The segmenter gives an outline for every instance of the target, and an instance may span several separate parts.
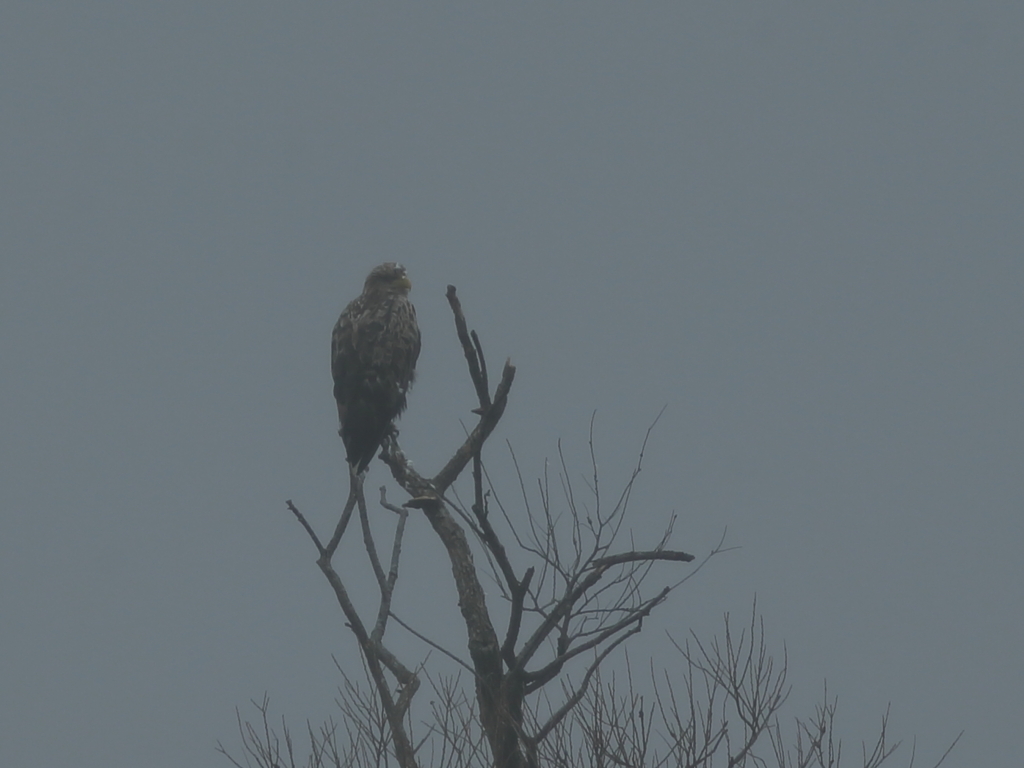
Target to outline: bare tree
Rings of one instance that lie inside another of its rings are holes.
[[[257,726],[238,718],[246,763],[221,750],[235,764],[262,768],[391,765],[410,768],[426,765],[532,768],[540,766],[662,766],[765,765],[756,747],[767,742],[780,767],[818,765],[832,767],[834,705],[824,705],[813,719],[799,722],[796,752],[785,749],[777,715],[787,696],[785,659],[778,665],[767,651],[757,618],[736,638],[727,620],[725,638],[705,645],[694,636],[677,646],[685,661],[683,678],[652,676],[655,700],[645,705],[630,681],[624,693],[601,677],[605,662],[696,569],[654,589],[648,586],[658,563],[691,563],[695,556],[669,547],[674,515],[658,539],[639,549],[624,527],[633,485],[641,471],[649,430],[624,488],[608,502],[602,495],[591,422],[589,473],[583,493],[572,480],[559,445],[559,487],[553,491],[547,473],[530,492],[512,453],[523,509],[512,515],[491,484],[480,454],[505,411],[516,370],[507,360],[492,395],[481,340],[468,327],[454,286],[446,294],[476,394],[476,423],[436,476],[424,477],[415,470],[392,433],[384,442],[381,457],[408,498],[400,507],[389,502],[382,486],[379,506],[396,514],[389,556],[382,558],[373,537],[361,475],[351,474],[349,498],[326,545],[291,500],[286,504],[318,550],[317,564],[329,583],[360,650],[368,685],[361,687],[343,675],[341,731],[333,719],[316,729],[307,724],[308,760],[296,764],[290,730],[270,726],[267,700],[253,703],[260,715]],[[465,656],[434,642],[392,612],[392,600],[399,576],[403,540],[409,510],[421,511],[447,552],[468,644]],[[374,617],[361,617],[332,560],[355,512],[380,596]],[[392,619],[428,645],[458,663],[472,680],[474,696],[466,697],[457,678],[432,678],[388,649],[386,635]],[[429,719],[415,723],[411,707],[425,675],[434,693]],[[481,582],[485,575],[498,587],[504,620],[496,625]],[[470,468],[473,501],[463,506],[452,484]],[[872,768],[892,755],[882,736]],[[722,540],[697,567],[724,548]],[[500,513],[500,534],[491,515]]]
[[[784,650],[780,660],[769,651],[762,619],[754,606],[749,623],[737,630],[727,614],[723,634],[706,642],[693,635],[676,645],[684,664],[670,672],[648,666],[649,685],[635,684],[632,666],[627,663],[623,680],[597,666],[584,695],[538,746],[538,764],[560,768],[705,768],[749,766],[787,768],[840,768],[844,765],[874,768],[892,764],[900,743],[888,741],[888,710],[883,714],[876,738],[861,745],[860,754],[844,762],[842,744],[836,732],[838,701],[825,690],[823,700],[809,717],[793,717],[791,728],[784,728],[781,713],[789,694],[787,657]],[[293,739],[283,719],[278,729],[270,723],[268,699],[252,703],[260,716],[255,725],[238,718],[245,762],[229,757],[237,768],[315,768],[392,765],[388,722],[368,673],[362,686],[342,672],[343,682],[338,703],[342,726],[331,720],[315,728],[306,723],[307,759],[296,763]],[[417,757],[423,765],[463,768],[493,766],[476,703],[456,678],[428,679],[435,695],[430,707],[427,736],[418,744]],[[557,705],[542,693],[539,701],[526,708],[527,723],[546,721]],[[959,735],[932,766],[939,767],[959,740]],[[904,764],[910,768],[916,764],[916,744]],[[575,689],[567,682],[562,688],[563,696]]]

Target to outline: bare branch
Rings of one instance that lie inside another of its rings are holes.
[[[333,589],[352,630],[358,641],[381,703],[387,716],[398,759],[403,768],[412,768],[416,765],[411,746],[402,721],[410,699],[418,686],[418,678],[398,663],[396,658],[380,645],[372,642],[350,600],[340,578],[327,561],[321,560],[320,565]],[[403,684],[399,702],[395,701],[379,663],[384,663]]]
[[[948,748],[947,748],[933,768],[939,768],[946,758],[953,750],[965,732],[962,730],[952,742]]]
[[[357,503],[364,545],[368,555],[374,575],[377,581],[382,597],[387,593],[387,577],[384,572],[375,545],[369,523],[368,514],[364,496],[360,491]]]
[[[524,600],[535,572],[532,566],[526,572],[523,579],[513,587],[509,620],[506,637],[501,650],[502,657],[506,664],[512,668],[515,664],[515,643],[517,642],[521,626]]]
[[[321,556],[325,556],[325,549],[322,545],[317,535],[301,512],[296,508],[291,500],[287,500],[286,504],[288,508],[298,520],[312,540],[318,551]]]
[[[474,478],[475,498],[473,509],[482,539],[496,561],[508,588],[513,596],[522,589],[520,582],[516,577],[505,549],[501,543],[490,521],[485,505],[482,478],[482,462],[478,455],[473,457],[474,468],[473,473]]]
[[[586,692],[589,682],[604,660],[615,648],[630,636],[640,631],[638,626],[631,631],[617,638],[603,649],[597,656],[585,672],[583,679],[577,689],[538,731],[531,739],[535,743],[544,739],[547,735],[570,711],[576,707]]]
[[[662,560],[666,561],[689,562],[694,560],[695,556],[684,552],[678,551],[650,550],[652,551],[630,552],[597,558],[588,563],[588,568],[604,568],[629,562],[648,562]]]
[[[479,452],[483,444],[497,425],[506,407],[508,394],[515,376],[515,368],[510,361],[506,361],[500,382],[495,392],[493,403],[490,403],[482,414],[480,420],[467,439],[445,466],[432,480],[432,485],[438,494],[443,494],[461,472],[472,457]]]
[[[626,629],[632,627],[626,634],[631,635],[641,631],[643,619],[668,596],[669,588],[664,588],[662,592],[647,601],[639,608],[629,611],[625,617],[611,625],[602,629],[587,641],[577,646],[569,647],[568,641],[564,641],[556,658],[542,669],[525,674],[527,692],[534,690],[554,678],[566,662],[583,653],[596,648]],[[616,644],[622,640],[616,639]]]
[[[379,489],[380,495],[380,506],[401,516],[407,513],[407,509],[405,508],[396,506],[388,502],[386,494],[386,486],[382,485]]]
[[[474,329],[470,334],[479,364],[480,368],[480,375],[482,382],[482,391],[486,393],[489,392],[487,366],[481,343],[476,331]]]
[[[331,539],[326,548],[328,558],[332,557],[337,548],[349,522],[358,497],[362,492],[363,476],[356,473],[350,465],[350,489],[347,501]]]
[[[458,337],[463,349],[478,399],[480,412],[484,413],[492,407],[487,384],[486,369],[483,359],[482,349],[474,332],[471,340],[460,301],[457,296],[455,286],[447,285],[446,296],[453,312]]]
[[[569,591],[558,603],[552,612],[547,615],[544,620],[527,641],[517,656],[516,664],[511,671],[513,673],[522,671],[525,666],[537,651],[543,642],[558,625],[577,601],[588,589],[599,581],[605,570],[600,568],[592,571],[574,588]]]
[[[380,502],[381,506],[395,511],[399,516],[394,536],[390,566],[388,574],[381,587],[381,597],[377,620],[372,635],[373,641],[379,645],[386,629],[387,617],[391,615],[390,610],[393,594],[398,575],[401,552],[401,546],[408,514],[406,509],[395,507],[387,503],[385,487],[381,486],[380,491],[381,497]]]
[[[416,630],[392,612],[391,616],[396,622],[410,633],[426,644],[435,649],[454,661],[472,674],[476,674],[473,668],[453,653]]]

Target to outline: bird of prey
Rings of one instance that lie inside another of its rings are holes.
[[[405,409],[407,393],[414,379],[416,362],[420,351],[420,335],[414,308],[408,298],[411,283],[403,266],[390,262],[375,267],[366,279],[362,294],[351,302],[341,314],[332,334],[331,365],[342,440],[347,452],[347,461],[358,474],[365,470],[377,451],[396,417]]]

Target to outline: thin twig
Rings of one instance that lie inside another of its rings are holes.
[[[318,537],[304,516],[295,506],[291,500],[287,500],[286,504],[288,508],[293,514],[304,528],[316,547],[320,556],[323,557],[326,552]]]
[[[448,657],[470,672],[475,675],[474,669],[469,665],[453,653],[416,630],[392,612],[390,616],[401,626],[420,640]]]

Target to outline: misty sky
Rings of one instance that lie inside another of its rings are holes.
[[[330,329],[373,265],[391,259],[407,265],[424,340],[417,382],[400,425],[402,446],[423,472],[436,471],[461,439],[475,403],[443,292],[453,282],[495,370],[509,356],[519,369],[506,415],[485,456],[497,487],[516,509],[509,440],[527,477],[538,476],[561,442],[572,471],[586,473],[590,415],[603,479],[610,494],[626,481],[647,428],[664,405],[632,503],[636,540],[652,542],[675,511],[675,546],[702,556],[723,536],[738,549],[715,558],[643,629],[630,658],[679,666],[665,634],[714,633],[724,613],[748,617],[755,595],[774,649],[787,648],[794,691],[787,717],[808,714],[827,677],[852,758],[892,702],[891,735],[916,740],[919,764],[933,762],[962,728],[967,734],[945,766],[1020,766],[1019,728],[1024,716],[1024,355],[1024,4],[1007,2],[941,3],[496,4],[8,3],[0,8],[0,447],[0,766],[83,768],[227,766],[215,744],[237,745],[235,710],[264,695],[297,726],[331,716],[339,676],[330,658],[356,672],[356,652],[304,533],[284,509],[291,498],[322,532],[331,529],[348,487],[328,368]],[[412,517],[395,612],[461,653],[465,650],[448,567],[424,520]],[[374,588],[354,540],[343,568],[371,605]],[[427,651],[395,628],[395,644],[415,663]],[[387,480],[377,461],[367,487]]]

